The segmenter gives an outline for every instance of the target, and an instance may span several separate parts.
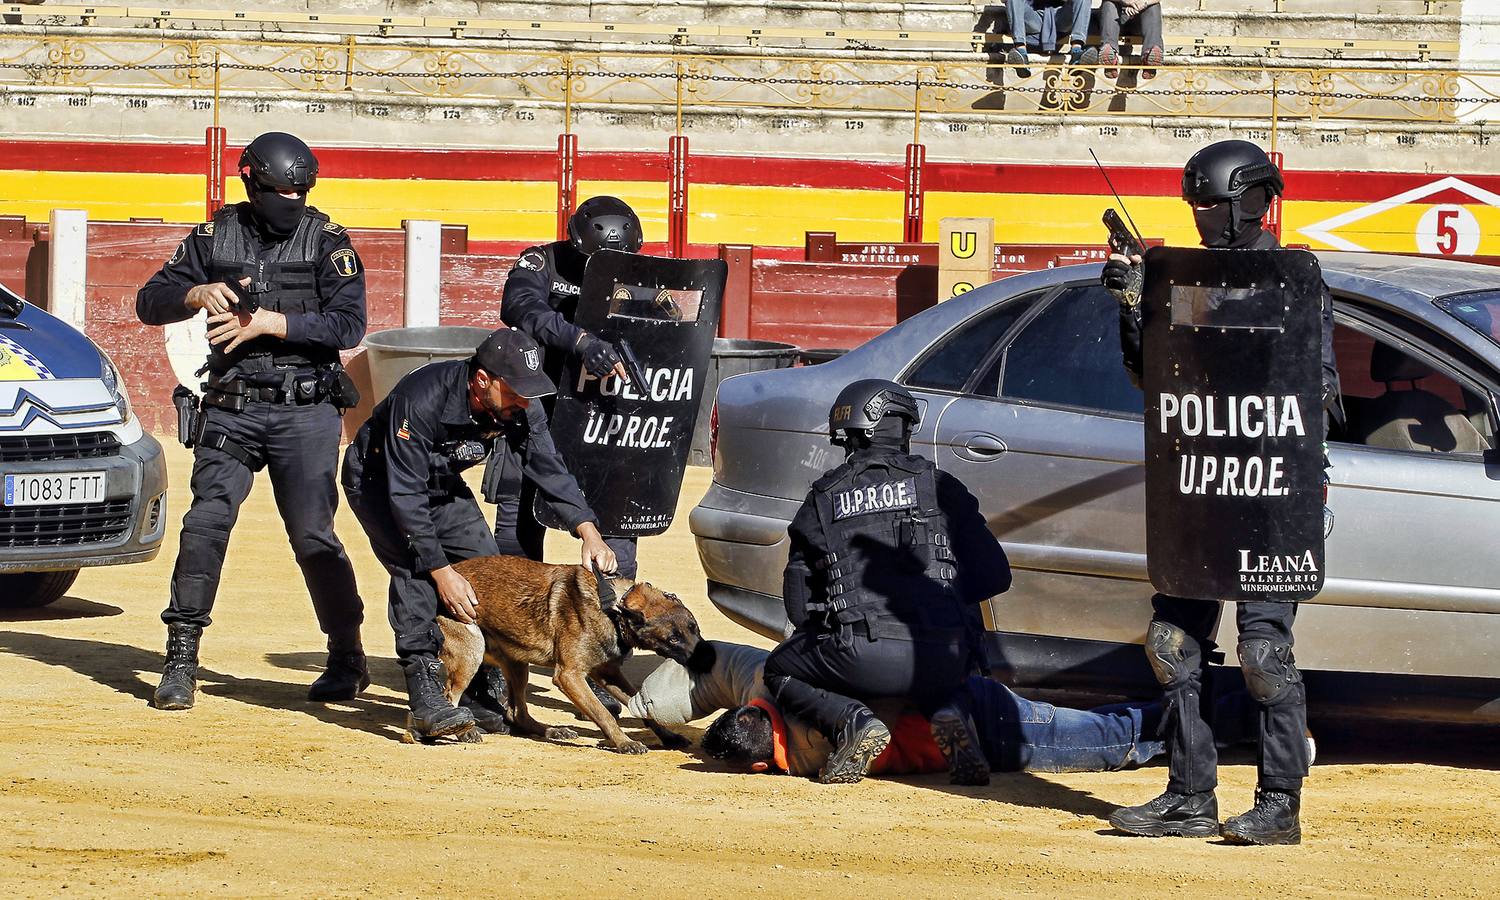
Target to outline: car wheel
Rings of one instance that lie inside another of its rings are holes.
[[[18,609],[43,607],[62,597],[76,580],[79,569],[58,571],[13,573],[0,574],[0,608]]]

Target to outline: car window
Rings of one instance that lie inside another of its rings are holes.
[[[1376,338],[1340,322],[1336,327],[1334,342],[1346,421],[1343,430],[1332,437],[1346,442],[1384,449],[1434,453],[1477,453],[1491,446],[1495,431],[1486,394],[1440,371],[1413,352],[1392,341]]]
[[[1012,340],[1002,357],[985,373],[976,389],[978,394],[1119,413],[1143,414],[1143,393],[1133,385],[1123,364],[1119,341],[1119,302],[1098,284],[1066,288]]]
[[[912,387],[954,391],[961,391],[973,373],[987,358],[991,350],[1034,301],[1045,294],[1045,290],[1024,295],[1002,303],[975,318],[966,321],[938,343],[906,381]]]
[[[1439,299],[1437,305],[1494,343],[1500,344],[1500,290],[1485,290],[1453,295]]]

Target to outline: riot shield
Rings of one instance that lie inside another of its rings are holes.
[[[557,445],[607,535],[649,536],[667,531],[674,516],[714,337],[717,333],[727,268],[722,260],[682,260],[600,250],[591,256],[586,268],[574,323],[613,343],[641,384],[621,384],[619,377],[592,378],[576,358],[569,359],[560,375],[551,429]],[[539,495],[533,508],[539,522],[554,528],[564,527]]]
[[[1142,304],[1148,571],[1152,583],[1162,593],[1189,598],[1246,601],[1297,601],[1317,595],[1324,579],[1324,538],[1322,514],[1321,273],[1315,256],[1305,251],[1154,248],[1147,253]]]

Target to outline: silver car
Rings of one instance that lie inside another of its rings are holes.
[[[1150,691],[1154,685],[1140,647],[1151,610],[1144,535],[1143,399],[1121,365],[1116,301],[1098,284],[1099,265],[1059,268],[1007,278],[931,308],[831,363],[735,376],[718,388],[713,485],[690,517],[712,601],[732,619],[771,638],[784,635],[786,621],[780,596],[789,522],[816,477],[841,459],[826,439],[828,405],[842,386],[861,377],[890,377],[910,387],[923,412],[912,446],[969,485],[1016,571],[1013,589],[987,603],[991,663],[1011,683],[1122,694]],[[1332,532],[1327,543],[1327,587],[1298,613],[1296,654],[1319,710],[1454,720],[1500,720],[1500,457],[1495,454],[1500,372],[1500,267],[1370,254],[1319,254],[1335,303],[1337,353],[1349,425],[1330,440]],[[1234,646],[1232,614],[1216,639],[1221,646]]]

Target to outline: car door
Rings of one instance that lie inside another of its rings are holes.
[[[1335,343],[1348,424],[1330,440],[1329,506],[1335,517],[1327,543],[1328,581],[1323,591],[1299,617],[1299,658],[1306,644],[1310,663],[1321,669],[1437,675],[1498,677],[1500,664],[1493,651],[1500,628],[1500,556],[1495,550],[1500,524],[1500,468],[1495,465],[1496,426],[1493,373],[1480,372],[1451,352],[1455,345],[1421,322],[1382,314],[1358,297],[1340,298]]]
[[[1071,284],[1031,305],[972,372],[956,398],[943,409],[934,437],[937,465],[960,478],[977,497],[990,526],[1005,548],[1016,575],[1013,590],[989,605],[990,626],[1004,632],[1122,642],[1139,641],[1149,616],[1150,586],[1146,583],[1142,451],[1142,396],[1123,367],[1119,346],[1117,301],[1098,284]]]

